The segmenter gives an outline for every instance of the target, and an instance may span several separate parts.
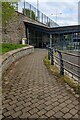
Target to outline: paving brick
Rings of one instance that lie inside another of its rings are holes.
[[[44,99],[40,100],[36,103],[40,104],[44,104],[45,100],[44,102]],[[43,96],[43,98],[44,98],[44,97]]]
[[[65,101],[65,103],[70,104],[72,101],[69,99]]]
[[[59,105],[61,108],[64,108],[67,104],[64,102]]]
[[[5,107],[3,110],[2,108],[2,113],[8,112],[7,111],[7,109]]]
[[[15,118],[19,117],[22,113],[21,111],[18,111],[11,115],[13,118]]]
[[[74,115],[79,111],[74,108],[70,110],[70,112],[73,116]]]
[[[61,95],[57,96],[58,99],[63,98],[63,97],[64,96]]]
[[[10,112],[8,110],[7,112],[2,114],[6,117],[10,115]]]
[[[79,110],[79,105],[77,105],[75,106],[76,110]]]
[[[47,112],[45,111],[47,110],[43,109],[38,112],[36,113],[40,116],[41,116]]]
[[[65,84],[60,82],[55,76],[50,72],[49,71],[44,64],[43,61],[44,58],[47,53],[47,51],[42,49],[36,49],[34,53],[18,60],[18,65],[17,62],[14,63],[5,74],[5,75],[3,78],[3,90],[5,91],[3,94],[2,105],[2,109],[3,117],[8,117],[17,118],[15,117],[30,118],[46,118],[50,117],[55,119],[59,117],[69,118],[76,118],[77,115],[78,117],[79,112],[78,108],[79,102],[77,97],[76,97],[66,89]],[[7,77],[10,82],[7,86],[5,84],[5,77]],[[11,86],[9,89],[8,86]],[[6,91],[5,90],[6,87]]]
[[[19,106],[25,104],[25,102],[23,101],[18,101],[20,102],[16,103],[16,106]]]
[[[16,111],[19,111],[23,109],[25,107],[22,105],[20,106],[19,106],[13,109]]]
[[[73,101],[74,106],[75,105],[78,105],[80,103],[78,102],[80,101],[77,100]]]
[[[59,102],[55,102],[52,104],[54,107],[59,105]]]
[[[7,102],[7,104],[2,104],[2,109],[9,107],[10,106]]]
[[[27,107],[31,105],[33,103],[29,102],[27,102],[23,104],[25,108],[26,107]]]
[[[46,107],[44,106],[46,105],[42,104],[36,107],[40,110]]]
[[[42,114],[41,119],[43,118],[44,119],[49,118],[45,115],[43,115]]]
[[[17,100],[14,100],[8,103],[11,105],[14,104],[18,102]]]
[[[59,101],[57,102],[61,103],[65,101],[65,99],[62,98],[57,100]]]
[[[15,108],[17,106],[14,104],[12,105],[11,105],[5,108],[8,110],[11,110]]]
[[[57,100],[59,99],[56,98],[52,99],[52,102],[59,101]]]
[[[32,109],[31,107],[28,107],[24,108],[21,110],[23,114],[24,113],[25,113]]]
[[[39,118],[38,114],[34,113],[36,114],[34,114],[28,118],[34,118],[32,119]]]
[[[54,107],[53,109],[56,113],[57,112],[62,109],[60,108],[62,107],[56,106],[58,107]]]
[[[31,105],[31,108],[34,108],[39,106],[39,103],[35,103]]]
[[[26,112],[28,113],[22,113],[24,114],[20,115],[20,118],[25,118],[23,119],[30,117],[30,113]]]
[[[50,117],[56,113],[52,110],[51,110],[47,112],[46,115],[48,117]]]
[[[45,101],[45,105],[49,105],[53,103],[51,101],[47,101],[46,103]]]
[[[34,114],[34,113],[38,112],[38,109],[36,108],[34,108],[29,111],[30,114]]]
[[[69,110],[69,108],[65,107],[62,109],[61,110],[63,113],[67,113]]]
[[[74,107],[75,107],[72,103],[68,105],[67,104],[67,108],[72,109]]]
[[[59,111],[54,115],[56,118],[60,118],[63,117],[64,114],[60,111]]]
[[[13,110],[9,110],[11,111],[8,111],[2,114],[5,116],[6,117],[7,117],[13,114],[15,114],[15,111]]]
[[[51,105],[47,106],[46,105],[45,110],[47,110],[48,111],[52,109],[54,107]]]
[[[73,116],[69,113],[67,113],[62,117],[66,119],[67,119],[72,117]]]
[[[79,118],[78,114],[76,114],[71,118],[75,119],[79,119]]]

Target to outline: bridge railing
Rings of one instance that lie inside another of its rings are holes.
[[[16,11],[17,11],[24,14],[25,15],[33,20],[37,21],[49,27],[58,27],[59,25],[52,20],[47,16],[44,14],[38,9],[32,5],[27,2],[18,2],[17,4],[13,4],[15,7]]]
[[[59,72],[61,76],[62,75],[66,74],[78,81],[80,82],[79,80],[80,78],[80,65],[79,61],[80,57],[80,55],[77,51],[77,54],[70,53],[69,51],[62,51],[55,48],[56,49],[49,47],[48,48],[48,58],[51,62],[51,65],[55,65],[59,68]]]

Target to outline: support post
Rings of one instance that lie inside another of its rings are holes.
[[[27,27],[27,34],[28,44],[29,46],[29,29]]]
[[[53,49],[51,49],[51,65],[54,65],[54,61],[53,54]]]
[[[50,60],[50,48],[48,48],[48,60]]]
[[[52,46],[52,34],[50,34],[50,49]]]
[[[58,51],[58,52],[60,59],[60,75],[64,75],[64,66],[63,62],[62,55],[60,51]]]

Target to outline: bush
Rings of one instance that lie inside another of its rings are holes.
[[[26,43],[26,45],[18,44],[0,44],[0,54],[3,54],[9,51],[20,48],[28,46]]]

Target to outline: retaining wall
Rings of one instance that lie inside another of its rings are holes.
[[[2,27],[2,42],[0,43],[11,43],[20,44],[22,40],[22,38],[25,38],[26,36],[26,30],[25,25],[23,21],[25,17],[22,13],[15,12],[14,16],[12,18],[7,25]]]
[[[34,52],[34,47],[32,46],[28,46],[30,47],[25,47],[14,50],[11,51],[6,53],[7,54],[2,55],[2,59],[0,59],[1,64],[0,65],[0,69],[1,67],[2,73],[6,72],[4,71],[7,70],[10,65],[17,60],[22,57]]]

